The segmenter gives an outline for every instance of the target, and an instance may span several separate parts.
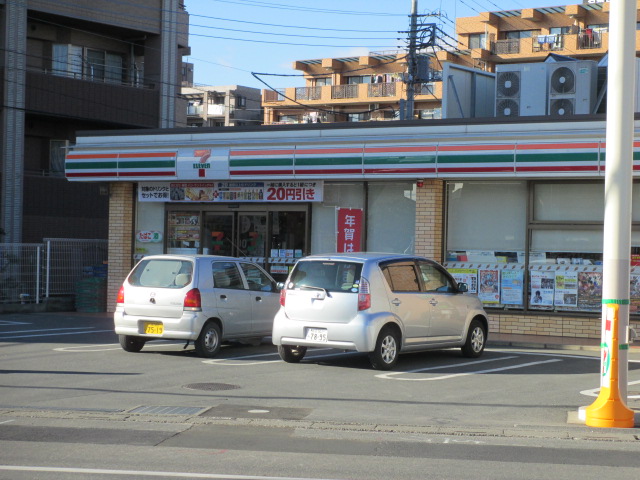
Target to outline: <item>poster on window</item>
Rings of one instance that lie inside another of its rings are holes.
[[[518,269],[516,270],[503,270],[501,273],[501,303],[505,305],[523,305],[523,270]]]
[[[478,274],[478,270],[474,269],[452,268],[447,271],[453,276],[457,283],[463,283],[467,284],[468,288],[468,292],[475,294],[477,293]]]
[[[554,299],[555,277],[555,271],[532,271],[530,275],[531,285],[531,289],[530,302],[531,306],[553,306]]]
[[[561,271],[557,271],[555,279],[555,305],[563,307],[576,307],[578,299],[578,276],[577,272]]]
[[[337,245],[336,243],[337,252],[357,252],[361,251],[362,222],[362,209],[341,208],[337,208]]]
[[[479,291],[478,296],[483,303],[494,304],[500,304],[500,271],[497,269],[479,269]]]
[[[580,310],[591,311],[600,311],[602,307],[602,272],[578,272],[578,307]]]
[[[630,274],[630,314],[636,314],[640,313],[640,275],[636,274]]]

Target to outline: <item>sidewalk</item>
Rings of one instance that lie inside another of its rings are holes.
[[[496,346],[524,348],[539,348],[561,350],[573,350],[596,351],[600,351],[600,339],[552,336],[507,334],[489,332],[489,336],[487,346],[491,347]],[[630,352],[636,352],[640,353],[640,342],[630,343]]]

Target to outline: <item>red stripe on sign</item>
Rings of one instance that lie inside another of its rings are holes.
[[[327,149],[300,149],[295,151],[296,155],[327,154],[359,153],[362,153],[362,148],[331,148]]]
[[[525,166],[517,166],[516,172],[538,172],[542,171],[547,172],[566,172],[579,171],[583,172],[588,171],[599,171],[598,166],[567,166],[563,167],[535,166],[523,167]]]
[[[293,170],[275,170],[271,171],[257,170],[242,170],[240,171],[230,171],[230,176],[238,176],[261,175],[292,175],[294,174]]]
[[[443,152],[448,151],[452,152],[459,151],[496,151],[513,150],[515,147],[515,145],[474,145],[472,146],[439,146],[438,150]]]
[[[108,177],[113,177],[113,178],[117,177],[117,172],[91,172],[89,173],[67,173],[66,176],[68,178],[87,178]]]
[[[434,146],[416,146],[414,147],[379,147],[365,148],[365,153],[391,153],[414,152],[435,152],[438,148]]]
[[[118,154],[113,153],[115,154],[69,154],[66,156],[67,160],[78,159],[99,159],[114,158],[118,158]]]
[[[364,173],[375,173],[373,174],[381,173],[379,174],[386,173],[400,173],[398,174],[407,173],[435,173],[437,169],[433,168],[409,168],[405,169],[395,168],[366,168]]]
[[[259,150],[254,151],[231,151],[229,156],[263,156],[286,155],[293,155],[295,152],[295,150],[269,150],[265,151]]]
[[[555,150],[574,149],[596,149],[599,147],[599,143],[562,143],[560,144],[537,144],[517,145],[517,150],[547,150],[551,149]]]
[[[175,172],[119,172],[118,177],[155,177],[172,176],[176,176]]]

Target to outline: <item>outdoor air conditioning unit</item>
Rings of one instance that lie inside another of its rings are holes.
[[[495,117],[512,117],[546,115],[547,99],[547,76],[545,63],[532,63],[528,64],[496,65]]]
[[[596,99],[597,79],[597,62],[585,60],[583,61],[573,61],[548,63],[549,69],[548,79],[549,93],[549,116],[563,116],[579,114],[592,114]]]

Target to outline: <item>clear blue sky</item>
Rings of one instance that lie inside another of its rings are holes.
[[[250,72],[256,72],[298,76],[302,73],[292,69],[292,63],[297,60],[363,55],[373,51],[396,50],[406,44],[400,31],[408,31],[412,0],[185,0],[186,9],[190,14],[190,36],[191,56],[183,59],[195,65],[195,83],[199,85],[241,85],[259,88],[267,88],[252,76]],[[425,14],[440,11],[442,16],[424,20],[438,25],[452,37],[456,17],[475,16],[480,12],[505,10],[581,3],[581,0],[565,2],[556,0],[418,0],[418,14]],[[303,85],[300,77],[260,77],[276,88]],[[444,38],[453,45],[453,39]]]

